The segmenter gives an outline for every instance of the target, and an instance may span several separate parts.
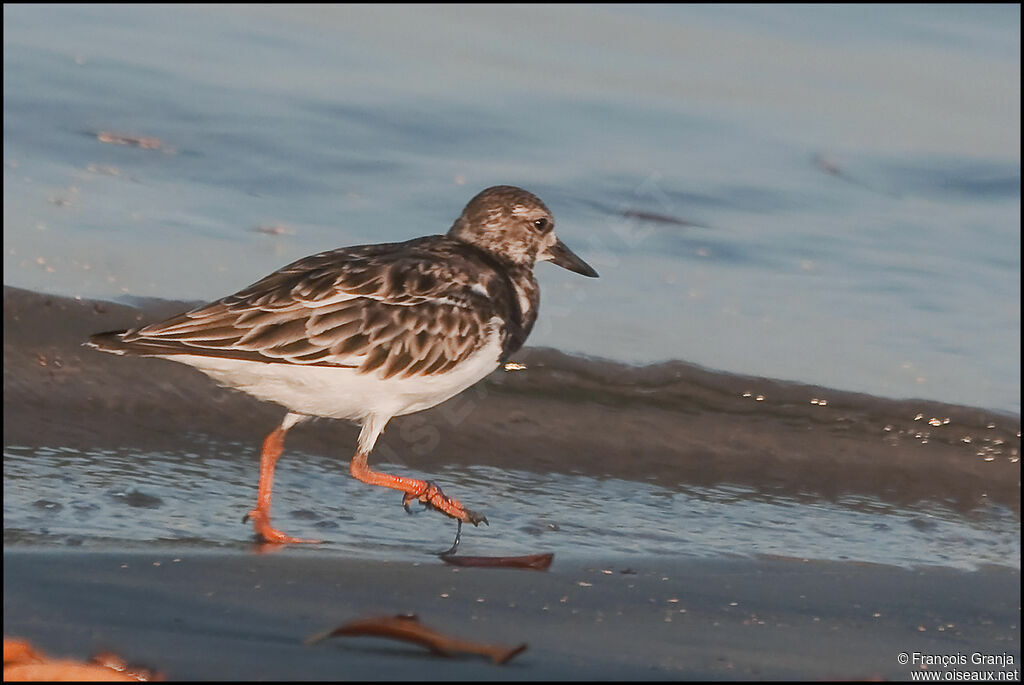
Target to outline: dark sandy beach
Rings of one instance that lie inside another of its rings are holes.
[[[910,669],[897,663],[898,653],[1012,652],[1019,659],[1019,572],[990,568],[972,574],[939,569],[913,571],[880,566],[759,559],[679,563],[650,560],[624,567],[621,562],[556,560],[549,572],[450,568],[436,562],[370,562],[291,550],[271,555],[162,549],[106,552],[6,550],[4,557],[4,631],[30,638],[50,652],[85,657],[94,649],[110,649],[177,679],[372,679],[376,680],[547,679],[908,679]],[[371,638],[336,638],[308,647],[303,638],[362,615],[417,613],[422,622],[461,637],[511,645],[527,642],[528,651],[501,667],[478,658],[446,659],[429,656],[422,648]]]
[[[5,504],[4,634],[29,638],[47,653],[82,657],[105,648],[178,679],[774,679],[869,678],[906,679],[916,666],[899,664],[898,653],[1011,655],[1020,668],[1020,567],[981,566],[975,571],[767,557],[687,558],[559,549],[550,571],[452,568],[428,554],[384,561],[330,545],[272,551],[248,545],[249,529],[239,526],[236,545],[169,539],[155,529],[149,542],[117,543],[82,530],[74,539],[10,530]],[[828,501],[849,493],[904,507],[934,502],[966,514],[994,505],[1020,513],[1019,417],[931,402],[890,400],[791,383],[718,373],[678,362],[640,368],[535,349],[518,356],[527,371],[494,374],[480,385],[429,412],[397,420],[383,439],[381,454],[411,452],[417,468],[429,471],[453,463],[697,485],[734,484],[766,492],[808,496]],[[181,449],[196,434],[253,445],[280,419],[280,409],[216,387],[195,370],[158,360],[117,358],[80,347],[87,335],[182,310],[182,303],[146,302],[143,310],[4,288],[4,445],[85,448]],[[303,638],[360,616],[409,613],[455,636],[502,644],[529,643],[529,650],[502,667],[478,658],[442,659],[408,645],[367,638],[336,638],[308,647]],[[355,427],[322,420],[295,432],[291,447],[336,456],[354,443]],[[5,488],[33,488],[31,479],[9,482],[5,466]],[[440,449],[416,451],[427,435]]]

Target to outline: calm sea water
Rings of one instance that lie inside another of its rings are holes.
[[[94,297],[156,296],[208,300],[234,291],[295,258],[324,249],[443,232],[471,196],[489,184],[516,183],[537,192],[557,214],[560,236],[601,272],[596,282],[542,264],[543,306],[531,343],[638,363],[677,358],[717,368],[897,397],[920,397],[1020,413],[1020,6],[600,6],[354,7],[8,6],[4,7],[4,282],[37,290]],[[159,139],[148,147],[100,141],[100,132]]]

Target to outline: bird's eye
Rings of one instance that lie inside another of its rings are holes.
[[[549,222],[547,218],[540,218],[534,221],[534,225],[538,230],[542,232],[546,231],[549,227]]]

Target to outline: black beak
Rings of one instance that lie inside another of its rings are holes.
[[[598,273],[590,266],[568,248],[561,240],[557,240],[555,244],[546,251],[546,254],[553,263],[563,268],[588,277],[598,277]]]

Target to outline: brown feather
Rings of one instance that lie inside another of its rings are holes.
[[[96,345],[106,349],[151,356],[200,355],[321,366],[358,366],[362,372],[379,372],[389,377],[442,372],[466,359],[487,342],[492,319],[497,319],[503,355],[520,346],[536,316],[536,284],[530,269],[499,263],[479,249],[445,236],[431,236],[400,243],[351,247],[313,255],[293,263],[229,297],[166,320],[104,339]],[[517,288],[533,303],[527,312],[520,312]],[[474,284],[487,290],[487,297]]]

